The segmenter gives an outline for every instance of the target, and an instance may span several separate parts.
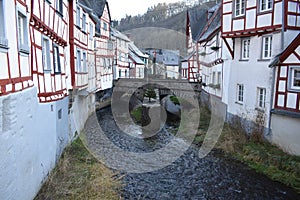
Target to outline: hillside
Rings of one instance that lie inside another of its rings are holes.
[[[134,41],[136,45],[140,48],[148,48],[169,49],[180,50],[181,52],[185,52],[186,28],[186,24],[187,10],[196,7],[208,8],[212,7],[216,4],[216,0],[212,0],[208,2],[200,3],[203,1],[193,1],[197,4],[189,4],[186,2],[182,2],[167,4],[159,4],[156,6],[149,8],[145,14],[136,16],[126,16],[126,18],[121,19],[120,22],[116,21],[113,21],[114,26],[119,30],[129,35],[130,39]]]

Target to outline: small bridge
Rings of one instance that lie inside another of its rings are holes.
[[[180,79],[152,79],[148,78],[148,79],[144,78],[146,79],[119,79],[115,84],[114,88],[114,92],[116,92],[127,93],[132,94],[139,89],[158,89],[160,98],[163,98],[164,96],[171,95],[175,95],[181,97],[193,95],[193,96],[198,95],[200,94],[201,90],[201,83],[191,83],[186,80]]]

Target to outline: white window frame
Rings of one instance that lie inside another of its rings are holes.
[[[82,62],[81,57],[81,51],[82,50],[78,49],[76,51],[76,68],[77,72],[80,72],[78,73],[82,72],[82,67],[81,60]]]
[[[234,17],[238,17],[246,15],[245,14],[246,0],[234,0]]]
[[[6,25],[5,16],[6,18],[5,12],[6,12],[5,8],[5,4],[4,0],[0,0],[0,27],[1,25],[0,32],[0,49],[3,48],[7,49],[8,47],[8,41],[6,37]]]
[[[300,66],[292,66],[294,67],[290,67],[289,72],[289,76],[288,83],[290,92],[291,91],[300,92],[300,86],[294,86],[295,80],[296,79],[298,80],[298,76],[297,78],[295,78],[295,71],[299,71],[300,74]]]
[[[273,0],[259,0],[259,11],[262,12],[268,11],[272,10],[273,6]]]
[[[264,88],[258,87],[257,90],[257,107],[260,109],[265,109],[266,107],[266,88]]]
[[[216,72],[213,72],[212,75],[212,82],[210,83],[215,84],[216,76]]]
[[[62,17],[63,15],[63,0],[56,0],[56,10]]]
[[[83,70],[82,68],[83,72],[87,72],[87,53],[88,52],[84,51],[82,53],[82,66]]]
[[[60,74],[61,72],[61,66],[60,57],[59,46],[55,44],[53,44],[53,59],[54,73],[56,74]]]
[[[50,47],[50,39],[48,37],[44,36],[42,36],[42,59],[44,72],[46,72],[50,73],[52,71],[51,62],[51,56],[50,58],[51,53],[49,52],[51,52]]]
[[[263,36],[262,39],[262,59],[270,59],[272,55],[272,44],[273,38],[272,40],[272,35],[267,35],[269,36]]]
[[[250,38],[243,38],[241,41],[241,59],[244,60],[249,60],[250,52]]]
[[[76,8],[76,24],[79,28],[80,26],[81,17],[80,12],[80,8],[78,5]]]
[[[86,32],[86,13],[83,12],[82,17],[82,31]]]
[[[238,103],[239,103],[243,104],[244,100],[244,93],[245,89],[244,91],[244,85],[242,84],[237,84],[237,99],[236,99]]]
[[[94,31],[92,30],[94,30],[93,25],[92,23],[89,23],[89,39],[92,40],[93,40],[94,35]]]
[[[17,8],[16,17],[17,21],[18,43],[19,52],[23,54],[29,54],[29,36],[28,25],[29,25],[27,16],[26,11],[20,10],[22,9]]]

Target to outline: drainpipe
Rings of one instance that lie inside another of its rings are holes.
[[[271,120],[272,114],[271,110],[273,109],[274,97],[275,84],[276,68],[277,67],[273,66],[272,81],[271,89],[270,104],[269,118],[268,123],[268,134],[266,135],[270,135],[271,133],[271,126],[272,118]],[[285,0],[282,0],[282,22],[281,39],[281,53],[284,49],[284,38],[285,20]]]

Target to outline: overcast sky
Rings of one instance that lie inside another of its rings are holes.
[[[177,2],[180,0],[107,0],[109,5],[111,16],[112,20],[117,19],[115,20],[119,20],[127,15],[132,15],[132,16],[145,13],[147,11],[148,7],[150,7],[159,3],[161,3],[165,2],[166,3]]]

